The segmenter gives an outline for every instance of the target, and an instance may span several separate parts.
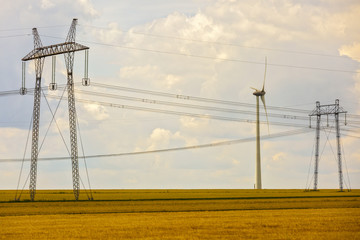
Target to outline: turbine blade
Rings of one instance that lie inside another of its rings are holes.
[[[264,79],[263,84],[262,91],[264,91],[265,85],[266,74],[267,68],[267,57],[265,57],[265,64]]]
[[[269,135],[270,133],[269,128],[269,124],[267,111],[266,106],[265,99],[264,95],[261,95],[261,100],[264,106],[265,111],[266,115],[268,130]]]
[[[253,87],[249,87],[252,89],[256,91],[261,91]]]

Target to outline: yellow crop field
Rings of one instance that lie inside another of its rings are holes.
[[[5,239],[158,239],[360,239],[360,191],[342,192],[335,190],[323,190],[316,192],[304,192],[300,190],[97,190],[93,191],[94,201],[73,201],[72,192],[67,190],[43,190],[37,192],[36,202],[30,202],[23,196],[25,201],[13,202],[15,191],[0,191],[0,238]],[[82,193],[82,198],[86,200],[86,194]]]

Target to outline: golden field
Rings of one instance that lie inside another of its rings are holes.
[[[23,193],[21,202],[14,202],[15,191],[0,191],[0,238],[5,239],[143,239],[295,239],[360,239],[360,190],[353,190],[349,192],[339,192],[335,190],[323,190],[315,192],[304,192],[300,190],[97,190],[93,191],[94,201],[86,201],[86,194],[82,192],[80,201],[73,201],[72,191],[66,190],[42,190],[37,192],[35,203],[28,201],[28,193]]]

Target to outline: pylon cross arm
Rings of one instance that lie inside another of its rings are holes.
[[[338,114],[343,113],[348,113],[343,108],[336,105],[337,104],[332,104],[330,105],[321,105],[317,108],[312,111],[309,115],[310,116],[328,115]]]
[[[64,42],[66,43],[61,43],[59,44],[42,47],[34,49],[23,58],[22,57],[22,61],[27,61],[35,59],[42,58],[49,56],[57,55],[61,54],[68,53],[85,50],[89,49],[89,47],[80,44],[75,42]]]

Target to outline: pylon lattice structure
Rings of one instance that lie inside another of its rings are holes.
[[[86,52],[86,62],[87,64],[88,51],[89,47],[79,44],[75,42],[77,19],[73,19],[72,23],[65,42],[63,43],[43,47],[38,33],[36,28],[33,28],[34,44],[34,49],[23,58],[22,59],[23,62],[31,60],[35,61],[36,78],[34,96],[33,120],[32,139],[31,158],[30,181],[30,197],[33,202],[35,198],[37,173],[37,163],[39,151],[38,145],[39,135],[40,108],[41,90],[41,77],[45,58],[51,56],[64,54],[67,71],[68,106],[69,114],[70,137],[71,149],[73,188],[75,199],[78,200],[80,188],[78,156],[77,135],[76,116],[75,97],[74,93],[73,70],[75,52],[85,50]],[[25,82],[23,72],[23,85],[19,92],[23,95],[26,93]],[[53,80],[50,86],[50,90],[55,90],[56,86],[53,71]],[[88,67],[86,65],[85,70],[85,77],[83,81],[89,82],[87,71]],[[55,59],[53,56],[53,70],[54,72]],[[23,63],[23,71],[25,67]]]
[[[314,186],[313,190],[318,190],[318,179],[319,157],[320,134],[321,126],[321,116],[326,115],[327,117],[330,115],[334,115],[335,119],[336,136],[337,144],[337,157],[338,163],[339,185],[339,190],[343,192],[343,178],[342,165],[341,146],[340,137],[339,114],[345,114],[347,113],[343,108],[339,106],[339,99],[335,99],[335,104],[321,105],[319,101],[316,102],[316,108],[309,114],[310,118],[310,128],[311,126],[311,117],[316,115],[316,132],[315,155],[314,178]],[[345,123],[346,125],[346,120]]]

